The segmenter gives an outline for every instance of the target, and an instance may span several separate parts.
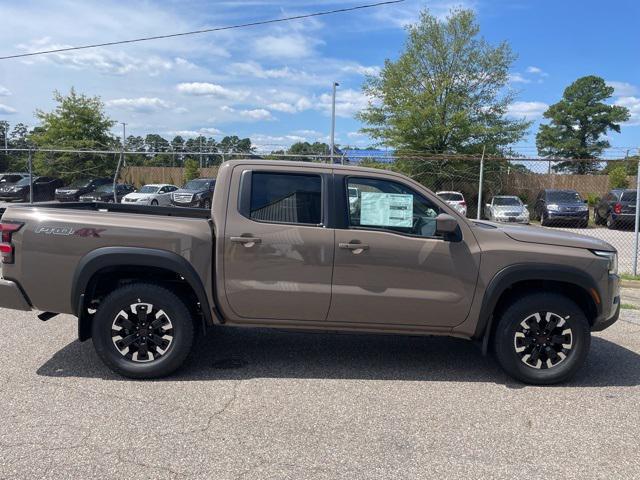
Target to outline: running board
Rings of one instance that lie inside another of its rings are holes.
[[[49,312],[43,312],[37,315],[40,320],[44,322],[45,322],[58,315],[59,315],[59,313]]]

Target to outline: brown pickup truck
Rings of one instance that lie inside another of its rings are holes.
[[[540,228],[468,220],[423,186],[400,174],[375,169],[308,163],[250,160],[224,162],[219,171],[211,210],[91,203],[7,207],[1,222],[2,278],[0,282],[0,307],[41,311],[42,321],[61,313],[77,315],[80,341],[92,338],[98,354],[111,369],[131,378],[161,377],[178,369],[190,352],[195,336],[216,327],[259,327],[420,335],[449,335],[478,341],[484,353],[492,350],[507,373],[525,382],[547,384],[566,380],[585,362],[592,332],[604,329],[617,320],[620,306],[616,251],[611,245],[593,238]]]

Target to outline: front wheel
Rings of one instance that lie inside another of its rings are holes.
[[[154,200],[151,201],[151,206],[158,206],[158,201],[154,199]]]
[[[94,318],[92,328],[92,337],[96,351],[105,364],[114,371],[126,377],[142,379],[167,376],[181,366],[191,350],[194,333],[192,317],[186,305],[170,290],[156,285],[139,283],[125,286],[114,291],[102,301]]]
[[[544,292],[521,297],[510,305],[501,315],[494,336],[494,343],[498,361],[506,372],[513,377],[523,382],[533,384],[552,384],[565,381],[572,377],[585,361],[590,345],[591,338],[589,324],[583,312],[573,301],[562,295]]]
[[[210,209],[211,207],[211,200],[209,199],[205,199],[203,203],[203,208],[206,209]]]

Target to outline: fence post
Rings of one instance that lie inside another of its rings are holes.
[[[33,204],[33,181],[32,160],[32,152],[31,148],[29,148],[28,159],[29,178],[30,190],[29,197],[30,195],[30,204]]]
[[[633,275],[637,277],[638,271],[637,267],[638,259],[639,228],[640,212],[640,156],[638,162],[638,170],[636,176],[636,209],[635,214],[634,237],[633,262]]]
[[[477,213],[477,217],[476,215],[477,220],[481,220],[482,204],[482,196],[483,182],[484,164],[485,150],[485,146],[483,146],[482,154],[480,163],[479,186],[478,198]]]

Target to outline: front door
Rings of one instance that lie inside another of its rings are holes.
[[[479,265],[479,253],[475,239],[466,226],[461,224],[461,237],[453,242],[436,234],[435,217],[442,211],[437,203],[405,184],[380,177],[346,177],[343,188],[346,199],[343,203],[346,210],[346,228],[336,229],[336,244],[331,307],[328,320],[334,322],[439,327],[452,327],[464,321],[469,312],[475,289]]]
[[[238,195],[231,192],[228,203],[224,242],[224,274],[226,299],[234,313],[240,317],[250,319],[265,319],[325,321],[330,304],[334,246],[334,230],[325,226],[327,222],[326,194],[331,171],[327,169],[310,169],[309,173],[292,173],[281,167],[262,166],[254,170],[249,166],[234,168],[232,185],[240,185]]]

